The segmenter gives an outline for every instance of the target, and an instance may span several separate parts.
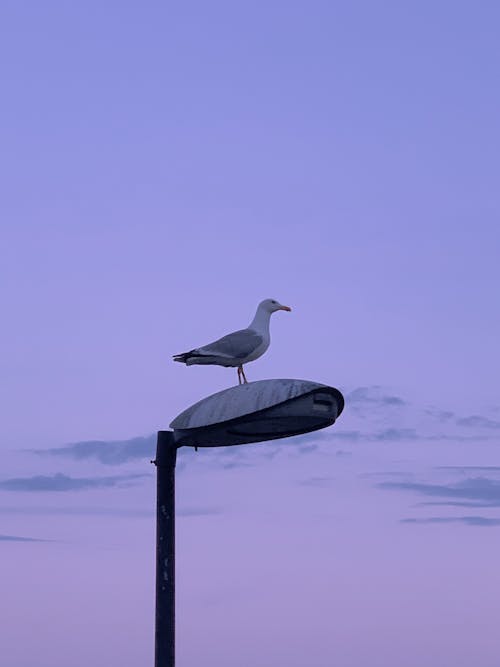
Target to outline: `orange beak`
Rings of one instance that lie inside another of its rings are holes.
[[[289,312],[291,312],[292,309],[288,306],[281,306],[280,309],[281,310]]]

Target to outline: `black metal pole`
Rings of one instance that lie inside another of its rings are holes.
[[[177,448],[171,431],[159,431],[157,437],[157,447],[155,464],[157,469],[157,522],[156,545],[156,600],[155,623],[155,667],[175,667],[175,469]]]

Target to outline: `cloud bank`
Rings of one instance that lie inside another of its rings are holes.
[[[416,518],[406,518],[401,520],[401,523],[412,524],[438,524],[461,523],[471,526],[490,527],[500,526],[500,518],[493,518],[478,516],[462,516],[460,517],[438,517]]]
[[[62,447],[40,450],[34,450],[38,455],[47,456],[65,457],[77,460],[94,458],[104,464],[111,465],[122,464],[132,460],[154,458],[156,442],[156,435],[151,435],[144,437],[137,437],[125,440],[113,441],[84,441],[70,444]]]
[[[430,484],[410,482],[384,482],[377,484],[378,488],[389,490],[409,491],[424,495],[431,496],[454,499],[474,501],[477,503],[482,503],[486,506],[500,506],[500,481],[481,477],[469,478],[453,484]]]
[[[57,473],[53,475],[40,475],[23,478],[13,478],[0,481],[0,489],[8,491],[29,492],[60,492],[75,491],[122,486],[132,483],[140,478],[148,477],[151,475],[141,474],[122,475],[103,477],[95,477],[79,478],[71,477],[61,473]]]
[[[45,542],[48,540],[44,540],[37,538],[25,537],[6,535],[1,535],[0,533],[0,541],[23,542]]]

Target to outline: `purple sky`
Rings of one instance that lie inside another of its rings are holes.
[[[248,324],[261,298],[277,298],[294,310],[273,316],[271,349],[246,370],[249,380],[277,377],[305,378],[336,385],[348,398],[345,412],[332,430],[291,443],[180,454],[178,481],[178,665],[322,667],[423,667],[499,667],[500,429],[499,376],[500,196],[499,4],[493,1],[353,2],[189,2],[177,7],[158,2],[5,2],[0,7],[2,102],[0,106],[0,297],[2,320],[0,419],[2,443],[0,478],[1,645],[8,667],[75,667],[152,664],[154,483],[149,436],[188,405],[236,382],[235,370],[172,364],[170,356]]]

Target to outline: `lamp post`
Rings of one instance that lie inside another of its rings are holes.
[[[203,399],[180,414],[169,426],[174,430],[158,432],[155,464],[157,469],[156,593],[155,630],[155,667],[175,667],[175,469],[177,449],[182,446],[211,447],[247,444],[303,434],[332,425],[343,410],[344,398],[338,389],[310,381],[282,379],[258,381],[230,388]]]

